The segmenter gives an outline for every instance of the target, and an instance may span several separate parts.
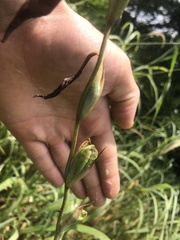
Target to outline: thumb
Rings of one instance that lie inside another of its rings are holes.
[[[124,96],[120,96],[119,100],[113,101],[111,103],[111,107],[112,115],[117,124],[122,128],[127,129],[132,127],[134,123],[134,119],[136,112],[138,102],[139,98],[139,90],[136,85],[134,91],[135,92],[127,92]]]
[[[117,124],[122,128],[127,129],[132,127],[133,125],[140,94],[139,88],[138,87],[134,79],[132,71],[130,62],[127,56],[123,58],[123,68],[118,69],[118,73],[110,92],[108,95],[110,99],[111,105],[111,109],[112,115]]]

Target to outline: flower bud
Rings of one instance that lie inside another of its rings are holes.
[[[96,66],[81,96],[78,107],[77,112],[76,120],[79,122],[83,120],[93,108],[100,97],[101,95],[104,84],[104,66],[103,59],[100,64]]]
[[[130,0],[109,0],[109,11],[107,23],[108,26],[112,27],[121,16],[124,10],[128,4]]]
[[[65,175],[65,184],[66,188],[70,188],[71,187],[77,182],[81,180],[90,170],[94,164],[96,159],[98,158],[98,152],[94,145],[89,142],[90,141],[85,141],[79,148],[77,152],[73,158],[68,170],[67,171],[67,175]]]
[[[60,226],[58,226],[58,234],[62,234],[61,233],[66,231],[73,225],[78,221],[83,221],[87,215],[87,211],[84,210],[84,206],[85,207],[89,206],[89,204],[85,204],[83,205],[78,207],[67,215],[67,216],[64,217],[60,223]]]

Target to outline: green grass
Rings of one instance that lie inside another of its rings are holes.
[[[167,152],[180,145],[180,139],[178,134],[178,130],[172,122],[162,123],[156,123],[157,127],[149,125],[151,118],[147,118],[141,122],[137,121],[134,129],[127,131],[120,130],[114,125],[114,131],[119,151],[119,169],[121,173],[121,191],[118,197],[113,201],[108,201],[106,207],[99,209],[95,209],[91,206],[88,210],[89,214],[84,224],[100,230],[112,239],[121,239],[125,240],[146,239],[178,240],[180,236],[180,203],[178,199],[180,186],[178,179],[173,169],[173,160],[168,159]],[[0,167],[1,171],[0,180],[0,239],[48,239],[52,234],[54,230],[57,216],[57,211],[60,207],[63,188],[56,189],[49,184],[37,171],[22,149],[16,141],[5,128],[1,124],[1,161]],[[64,239],[100,239],[87,234],[70,232]],[[80,201],[71,195],[68,204],[69,213]],[[80,230],[86,232],[85,228]]]

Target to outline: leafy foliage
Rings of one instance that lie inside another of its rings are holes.
[[[106,21],[105,21],[107,16],[108,6],[109,1],[107,0],[69,0],[69,2],[72,8],[79,13],[88,20],[95,26],[100,30],[103,31],[105,27]]]
[[[124,16],[123,23],[127,21],[127,20],[132,22],[135,26],[135,28],[139,30],[143,33],[154,31],[154,30],[163,31],[170,35],[174,36],[173,37],[177,36],[178,38],[178,34],[180,31],[180,26],[178,18],[180,9],[180,4],[179,0],[167,0],[165,1],[161,0],[155,1],[157,0],[149,0],[148,3],[142,0],[132,0],[134,1],[130,1],[130,3],[125,15]]]

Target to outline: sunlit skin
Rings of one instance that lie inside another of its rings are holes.
[[[58,4],[61,0],[26,0],[25,2],[20,5],[20,7],[9,24],[8,25],[2,39],[1,38],[1,42],[5,42],[8,38],[10,34],[20,26],[26,21],[32,18],[36,18],[38,17],[45,16],[51,13],[52,11]]]
[[[55,98],[45,100],[40,98],[32,98],[36,94],[46,95],[51,92],[61,83],[64,78],[73,76],[82,64],[87,55],[92,52],[98,52],[103,35],[95,29],[90,23],[70,9],[66,3],[62,0],[54,10],[47,16],[29,20],[24,23],[11,34],[5,43],[0,43],[0,118],[6,126],[20,142],[36,166],[46,179],[56,186],[63,185],[63,175],[69,154],[75,120],[76,108],[81,95],[94,67],[97,57],[92,58],[79,78],[63,91]],[[75,185],[72,189],[77,197],[82,198],[88,196],[95,206],[103,205],[106,198],[114,198],[120,190],[120,185],[116,146],[111,126],[110,111],[117,124],[124,129],[132,127],[139,98],[139,91],[133,77],[130,62],[125,53],[109,41],[107,47],[105,61],[105,83],[102,95],[94,109],[84,121],[81,126],[78,141],[78,146],[90,136],[99,152],[105,149],[88,175],[80,182]],[[11,1],[0,0],[0,38],[2,38],[7,27],[24,0],[15,0]]]

